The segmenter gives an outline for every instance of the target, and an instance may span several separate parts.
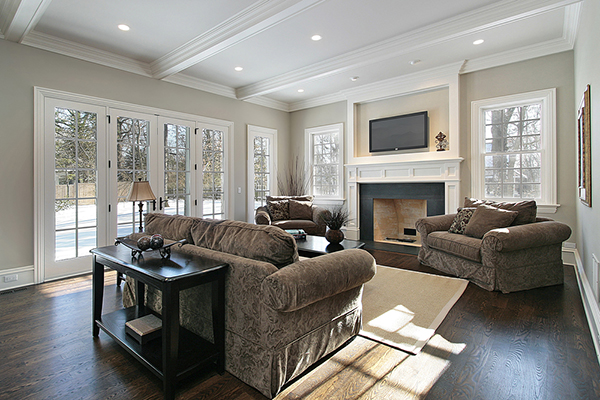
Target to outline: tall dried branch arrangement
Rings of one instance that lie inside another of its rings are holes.
[[[312,172],[305,169],[297,155],[294,162],[290,162],[288,168],[278,175],[277,180],[279,195],[290,196],[300,196],[309,194],[312,178]]]

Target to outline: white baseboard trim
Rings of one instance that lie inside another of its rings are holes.
[[[586,316],[591,333],[598,361],[600,364],[600,308],[595,299],[595,297],[588,279],[585,273],[582,261],[577,249],[575,248],[567,248],[563,247],[563,253],[572,253],[576,261],[575,270],[578,284]]]
[[[4,291],[34,284],[34,266],[32,265],[4,270],[0,270],[0,291]],[[10,280],[14,279],[16,276],[16,280]]]

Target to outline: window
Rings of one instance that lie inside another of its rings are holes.
[[[248,203],[249,207],[248,212],[248,219],[251,223],[254,219],[254,215],[256,208],[266,205],[266,197],[275,193],[276,169],[276,156],[274,150],[276,147],[276,130],[248,125],[248,178],[249,196]]]
[[[555,90],[547,90],[472,102],[472,151],[473,173],[473,197],[505,201],[513,201],[523,199],[535,199],[542,207],[551,206],[541,212],[552,212],[556,210],[555,133],[554,101]]]
[[[137,228],[140,224],[139,217],[139,210],[137,205],[127,200],[132,182],[140,180],[145,181],[149,180],[150,156],[150,121],[143,119],[126,116],[117,116],[116,121],[117,157],[117,237],[125,236],[133,232],[137,232]]]
[[[224,160],[225,156],[224,147],[224,132],[220,130],[206,128],[202,130],[202,149],[203,171],[203,207],[202,214],[203,218],[220,219],[224,219],[223,197],[224,199]]]
[[[55,154],[55,169],[54,173],[55,189],[55,232],[56,248],[54,260],[58,261],[89,254],[89,250],[97,246],[97,182],[96,178],[97,166],[97,151],[98,115],[92,112],[56,107],[54,111],[55,115]]]
[[[309,163],[312,167],[312,193],[316,198],[325,199],[342,199],[343,169],[343,142],[342,138],[343,130],[343,124],[337,124],[306,129],[307,153],[309,157]]]
[[[191,146],[190,141],[190,127],[182,124],[164,123],[164,193],[166,202],[164,204],[164,213],[171,215],[191,215],[191,174],[190,151]]]

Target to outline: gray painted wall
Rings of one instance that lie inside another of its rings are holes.
[[[598,39],[600,35],[600,3],[596,0],[587,0],[583,2],[579,30],[574,50],[575,80],[575,96],[571,105],[573,113],[577,110],[584,90],[587,84],[591,84],[591,107],[592,113],[591,118],[592,136],[591,140],[592,152],[592,208],[588,207],[576,200],[576,206],[577,230],[579,235],[578,250],[582,260],[587,278],[592,285],[592,253],[600,259],[600,236],[599,232],[600,222],[600,66],[600,52],[598,48]],[[573,175],[573,181],[577,179],[576,175]],[[573,151],[574,158],[577,150]]]
[[[559,208],[556,214],[543,215],[568,224],[574,231],[568,242],[577,242],[576,198],[577,194],[576,182],[575,133],[575,113],[573,107],[574,98],[573,77],[574,71],[572,50],[534,59],[461,75],[460,80],[460,155],[465,158],[461,167],[461,194],[470,195],[471,125],[471,102],[478,100],[556,87],[557,133],[557,193]]]
[[[288,113],[156,80],[6,41],[0,39],[0,139],[4,144],[0,149],[0,186],[2,194],[0,201],[0,253],[2,257],[1,270],[34,265],[34,221],[33,154],[34,86],[49,88],[69,92],[226,120],[234,122],[234,187],[242,187],[242,194],[233,194],[235,209],[234,219],[246,220],[246,193],[247,124],[269,127],[278,130],[278,153],[289,154],[290,144],[290,117]]]

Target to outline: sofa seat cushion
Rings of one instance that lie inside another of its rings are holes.
[[[460,257],[480,263],[481,263],[481,252],[480,252],[482,240],[460,234],[450,233],[446,231],[436,231],[427,235],[427,243],[429,247]]]
[[[257,225],[239,221],[225,220],[198,220],[192,228],[191,233],[194,245],[214,250],[235,255],[259,261],[269,262],[279,268],[299,261],[296,241],[291,235],[272,225]]]

